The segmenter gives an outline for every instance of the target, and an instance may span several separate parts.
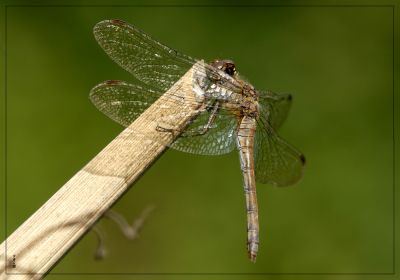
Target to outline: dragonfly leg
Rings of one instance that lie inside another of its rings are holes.
[[[157,125],[156,130],[160,132],[166,132],[173,133],[177,130],[176,129],[168,128],[162,127],[164,126]]]
[[[214,123],[218,113],[219,109],[220,109],[219,102],[215,102],[212,106],[210,115],[206,125],[205,125],[199,129],[194,130],[190,131],[186,131],[185,133],[180,136],[184,137],[201,136],[205,134],[206,134],[211,127],[213,123]]]
[[[177,128],[171,127],[166,127],[169,125],[166,123],[161,123],[163,124],[158,124],[156,127],[156,131],[161,132],[171,133],[173,136],[178,135],[182,133],[182,131]],[[195,117],[186,122],[186,127],[192,123],[195,118]],[[197,110],[198,115],[199,114],[204,111],[200,110]],[[197,115],[196,113],[195,115]]]
[[[182,131],[178,130],[180,129],[174,128],[169,128],[165,127],[162,125],[157,125],[156,127],[156,131],[160,132],[171,133],[174,138],[175,136],[180,134]]]

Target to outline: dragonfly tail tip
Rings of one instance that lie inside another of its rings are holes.
[[[256,259],[257,255],[253,253],[249,252],[249,257],[252,263],[255,263],[256,261]]]

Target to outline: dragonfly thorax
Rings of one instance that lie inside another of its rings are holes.
[[[250,84],[242,80],[238,80],[242,85],[242,91],[241,96],[242,94],[241,107],[241,115],[246,116],[253,117],[257,117],[259,109],[258,98],[258,94],[254,87]]]
[[[259,110],[259,105],[257,101],[251,98],[245,98],[241,105],[241,115],[244,116],[252,117],[253,118],[257,118]]]

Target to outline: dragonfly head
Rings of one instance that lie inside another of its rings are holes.
[[[236,70],[235,63],[231,60],[213,60],[215,61],[211,62],[211,66],[212,66],[222,71],[231,76],[234,76],[236,72]]]

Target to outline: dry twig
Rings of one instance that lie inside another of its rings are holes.
[[[173,86],[95,157],[63,186],[40,208],[17,229],[0,246],[0,279],[41,279],[56,264],[79,239],[114,203],[128,188],[152,163],[166,148],[165,144],[171,144],[179,134],[157,130],[160,120],[164,116],[178,115],[182,117],[171,120],[175,131],[181,132],[192,118],[196,116],[200,104],[195,104],[186,100],[194,100],[194,94],[192,90],[192,68]]]

